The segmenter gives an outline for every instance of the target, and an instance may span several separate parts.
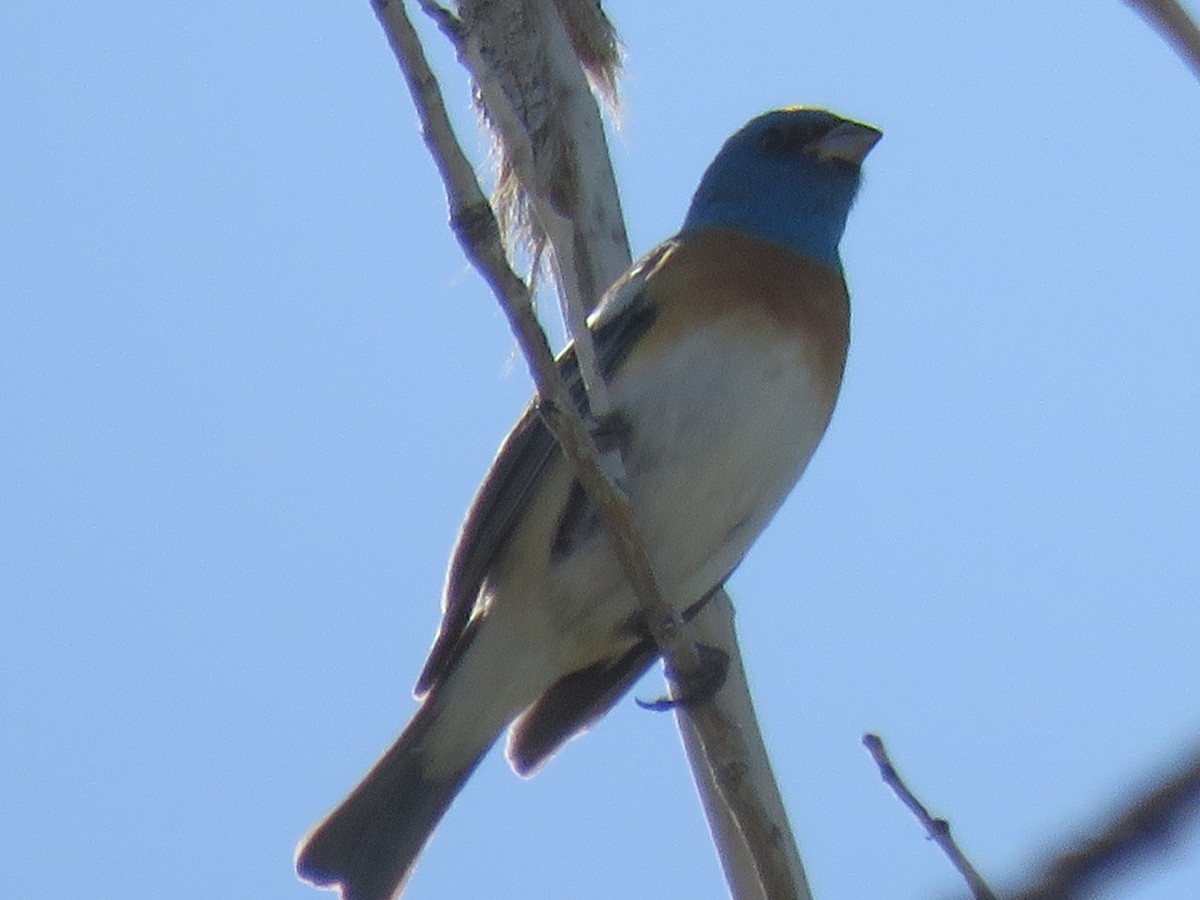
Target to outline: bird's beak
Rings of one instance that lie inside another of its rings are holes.
[[[822,161],[837,159],[855,165],[859,165],[882,136],[882,132],[874,127],[855,122],[846,121],[839,124],[815,143],[816,157]]]

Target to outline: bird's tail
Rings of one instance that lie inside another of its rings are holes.
[[[468,721],[443,689],[451,685],[435,686],[396,743],[385,753],[354,791],[300,843],[296,857],[296,870],[303,879],[322,887],[340,886],[343,900],[384,900],[397,896],[407,879],[420,852],[458,792],[507,722],[500,715]]]

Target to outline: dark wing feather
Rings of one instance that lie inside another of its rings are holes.
[[[516,722],[509,745],[509,756],[517,772],[525,776],[544,762],[566,741],[598,720],[639,680],[659,656],[659,648],[650,634],[642,634],[622,656],[609,658],[567,674],[550,687]],[[683,612],[683,620],[689,622],[699,613],[716,592],[715,588]],[[634,635],[640,626],[632,624]]]
[[[443,618],[436,638],[415,689],[417,696],[425,694],[457,657],[483,581],[496,553],[525,508],[541,474],[558,454],[557,444],[535,409],[529,406],[502,444],[484,481],[478,490],[458,535],[448,571],[443,603]]]
[[[528,406],[501,446],[490,470],[475,497],[458,536],[449,567],[443,603],[443,619],[430,654],[416,685],[416,693],[421,696],[449,669],[469,640],[468,626],[487,572],[524,512],[546,469],[556,460],[561,450],[534,407]],[[645,283],[675,246],[668,241],[653,250],[613,286],[598,308],[592,328],[602,373],[610,380],[639,336],[654,322],[658,310],[645,299]],[[558,368],[578,408],[586,413],[586,398],[573,344],[559,355]]]
[[[658,647],[652,639],[644,638],[636,643],[622,657],[608,659],[568,674],[554,684],[516,722],[509,748],[509,756],[516,771],[522,775],[528,775],[555,752],[566,740],[591,725],[608,711],[641,677],[659,656]]]

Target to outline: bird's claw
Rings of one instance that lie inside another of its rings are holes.
[[[709,701],[716,695],[726,681],[730,662],[730,655],[720,648],[701,643],[696,645],[701,664],[694,671],[678,672],[668,667],[666,674],[674,687],[674,697],[662,697],[653,701],[644,701],[634,698],[637,705],[646,710],[661,712],[697,706]]]

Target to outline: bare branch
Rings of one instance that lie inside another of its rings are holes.
[[[1154,29],[1158,31],[1192,70],[1195,75],[1200,79],[1200,29],[1181,4],[1173,0],[1125,0],[1125,2],[1143,16]]]
[[[1200,752],[1195,752],[1177,772],[1149,791],[1137,797],[1111,820],[1100,824],[1093,835],[1060,854],[1048,866],[1039,883],[1013,894],[1014,900],[1054,900],[1058,898],[1091,896],[1100,884],[1167,853],[1177,846],[1185,829],[1192,825],[1200,812]]]
[[[498,195],[502,221],[524,229],[535,257],[548,247],[567,329],[573,338],[592,409],[600,417],[611,410],[586,327],[586,317],[606,288],[628,267],[630,252],[599,111],[576,53],[581,51],[604,81],[614,78],[615,58],[598,62],[605,46],[616,48],[610,25],[598,8],[589,16],[575,16],[569,33],[558,8],[581,5],[574,0],[525,0],[517,4],[462,0],[460,7],[464,27],[458,53],[474,77],[479,103],[496,137],[499,165]]]
[[[863,736],[863,744],[876,762],[883,780],[909,809],[925,830],[928,837],[938,845],[967,882],[975,900],[997,900],[995,893],[991,890],[957,845],[950,833],[950,826],[947,820],[933,817],[927,809],[905,784],[889,758],[881,738],[873,734]]]
[[[685,706],[677,719],[725,875],[734,897],[743,900],[813,900],[804,869],[762,738],[737,643],[732,602],[722,588],[690,624],[693,636],[703,644],[722,648],[731,655],[726,680],[711,701],[699,706]]]
[[[624,271],[630,256],[598,111],[578,66],[585,65],[594,83],[613,79],[613,70],[602,65],[616,40],[594,21],[600,6],[579,0],[535,0],[510,4],[462,3],[462,19],[430,0],[418,1],[455,45],[472,75],[515,182],[521,187],[536,228],[551,249],[582,369],[593,372],[587,383],[590,406],[595,413],[608,408],[604,384],[595,365],[585,319],[600,290]],[[438,88],[400,1],[384,2],[377,10],[411,88],[427,143],[447,186],[452,226],[466,254],[498,297],[526,354],[539,394],[539,409],[611,529],[620,558],[671,673],[684,676],[700,667],[700,656],[673,609],[660,595],[627,502],[606,471],[622,471],[619,456],[611,468],[600,465],[592,442],[568,398],[533,310],[529,287],[512,271],[502,240],[500,226],[451,130]],[[708,643],[724,649],[732,658],[726,684],[713,701],[680,711],[680,725],[730,887],[738,899],[811,900],[804,872],[758,729],[738,653],[730,603],[722,590],[694,624]],[[517,86],[542,94],[587,96],[550,115],[515,87],[513,76],[496,59],[497,34],[511,33],[513,16],[539,15],[542,40],[557,50],[507,54],[508,66],[519,71],[533,58],[537,74],[516,77]]]
[[[376,10],[410,87],[426,143],[445,181],[454,232],[472,265],[481,273],[501,305],[524,352],[538,393],[539,411],[571,462],[585,491],[601,513],[612,534],[617,555],[641,603],[655,640],[677,672],[690,672],[701,667],[697,649],[684,635],[681,619],[659,591],[649,559],[637,534],[636,524],[627,498],[601,465],[590,435],[580,420],[556,366],[550,346],[534,312],[529,288],[510,267],[495,215],[453,133],[438,86],[401,0],[387,0]]]

